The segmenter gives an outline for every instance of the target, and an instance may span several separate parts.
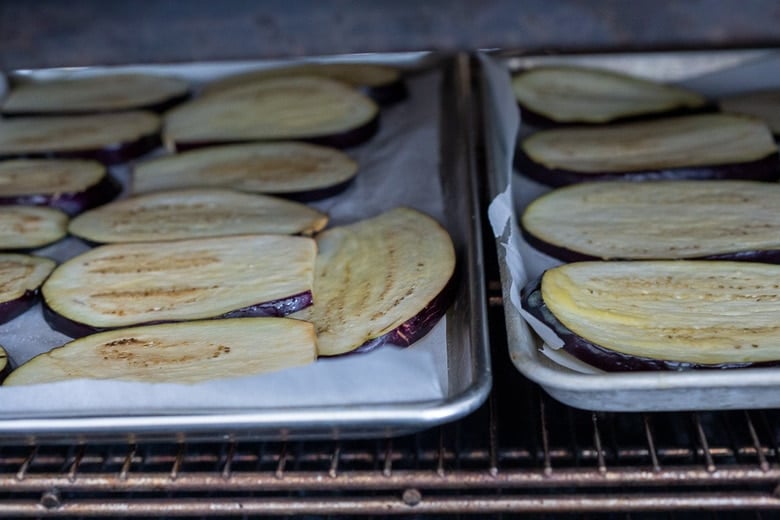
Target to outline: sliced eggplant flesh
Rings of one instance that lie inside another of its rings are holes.
[[[540,279],[525,288],[522,302],[526,309],[551,327],[562,339],[567,352],[592,365],[608,371],[624,370],[708,368],[730,368],[776,364],[780,361],[780,324],[777,319],[780,308],[780,266],[754,262],[688,260],[682,261],[586,262],[566,264],[546,271]]]
[[[637,175],[633,178],[684,178],[731,177],[763,180],[776,179],[780,174],[777,147],[766,124],[757,119],[745,116],[726,114],[703,114],[698,115],[586,128],[564,128],[539,131],[522,140],[516,163],[522,173],[550,185],[560,185],[572,181],[598,179],[611,175]]]
[[[42,247],[53,243],[61,239],[67,234],[68,216],[64,213],[54,208],[30,206],[0,206],[0,249],[32,249]]]
[[[105,243],[137,242],[251,234],[294,234],[311,235],[324,228],[328,220],[327,215],[300,203],[263,195],[243,193],[230,190],[206,188],[181,189],[139,195],[116,201],[86,212],[73,219],[68,228],[70,233],[92,242]]]
[[[0,254],[0,323],[6,322],[21,314],[38,301],[38,290],[57,264],[51,259],[35,256],[19,254]]]
[[[742,260],[768,261],[780,252],[780,184],[727,180],[703,181],[669,181],[582,183],[552,190],[529,204],[521,217],[522,230],[529,242],[539,250],[565,261],[593,259],[677,259],[733,256]]]
[[[721,111],[726,112],[746,115],[758,118],[767,123],[771,130],[776,136],[780,134],[780,90],[760,90],[731,96],[720,99],[718,103]]]
[[[278,195],[296,199],[311,200],[335,193],[346,187],[357,174],[358,164],[342,151],[327,147],[305,143],[290,142],[216,146],[138,162],[133,172],[132,189],[135,194],[159,190],[195,187],[220,187],[255,193]]]
[[[283,318],[235,318],[215,321],[211,320],[182,323],[152,325],[102,332],[78,339],[35,357],[12,372],[4,382],[4,386],[13,386],[46,383],[79,379],[116,380],[157,383],[193,384],[219,379],[250,376],[309,364],[316,360],[316,342],[312,325],[303,321]]]
[[[233,313],[240,315],[276,315],[292,313],[311,302],[316,245],[313,239],[305,237],[274,235],[243,235],[226,237],[171,241],[104,245],[77,256],[60,265],[42,287],[48,321],[55,329],[70,334],[149,323],[192,320],[221,317]],[[291,299],[297,305],[285,305]]]
[[[97,76],[28,81],[15,86],[6,98],[2,106],[2,112],[4,116],[55,115],[71,115],[104,112],[113,112],[137,109],[162,110],[186,98],[189,93],[189,84],[185,81],[174,77],[144,74],[110,74]]]
[[[138,156],[151,150],[159,144],[161,121],[156,114],[145,111],[123,112],[92,115],[12,118],[0,119],[0,158],[16,158],[20,157],[33,158],[70,157],[96,159],[106,164],[116,164]]]
[[[50,206],[72,215],[107,202],[117,196],[121,190],[120,184],[111,177],[104,166],[98,161],[74,159],[18,159],[12,160],[0,161],[0,205],[27,205]]]
[[[315,323],[318,339],[318,353],[323,356],[332,356],[389,343],[404,346],[411,344],[429,331],[446,311],[450,303],[437,297],[449,286],[455,267],[455,251],[449,235],[432,217],[408,208],[399,208],[353,224],[328,229],[317,237],[318,252],[314,285],[315,303],[294,316]]]
[[[165,119],[164,141],[169,149],[189,148],[198,146],[256,141],[295,139],[315,141],[319,144],[337,144],[341,147],[353,146],[371,137],[377,128],[378,106],[363,94],[343,83],[320,77],[300,76],[273,78],[230,89],[187,102],[168,112]]]
[[[698,93],[677,86],[665,84],[623,73],[600,69],[572,66],[541,66],[518,73],[512,79],[512,88],[523,111],[549,122],[563,124],[602,124],[622,119],[673,112],[683,109],[691,110],[703,108],[708,104],[707,99]]]

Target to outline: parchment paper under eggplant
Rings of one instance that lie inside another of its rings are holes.
[[[301,140],[342,148],[357,145],[369,139],[378,129],[379,107],[369,98],[344,83],[316,76],[271,78],[228,89],[189,101],[169,111],[165,117],[164,142],[169,149],[179,150],[211,145],[258,141]]]
[[[705,97],[682,87],[660,83],[623,73],[601,69],[562,65],[558,66],[551,65],[529,69],[518,73],[512,77],[512,88],[522,111],[523,121],[528,124],[542,126],[569,124],[601,124],[642,117],[667,115],[673,113],[701,110],[710,105]]]
[[[241,235],[228,237],[108,245],[100,246],[66,261],[55,270],[43,286],[44,317],[54,329],[72,337],[81,336],[101,330],[142,324],[215,318],[253,316],[285,316],[311,304],[316,245],[313,239],[299,236],[265,235]]]
[[[276,195],[296,200],[310,201],[337,194],[345,189],[357,174],[358,164],[347,155],[336,149],[312,144],[296,142],[276,142],[215,146],[142,161],[135,166],[132,181],[132,189],[135,194],[159,190],[195,187],[223,187],[248,192]]]
[[[18,316],[38,302],[39,289],[55,267],[56,263],[51,259],[35,256],[19,254],[0,254],[0,323],[4,323]]]
[[[14,86],[2,104],[2,116],[67,115],[75,115],[143,109],[162,112],[189,97],[189,82],[173,77],[144,74],[112,74],[98,76],[29,81]]]
[[[709,261],[685,260],[679,261],[585,262],[567,264],[550,269],[524,289],[522,297],[523,308],[552,329],[563,341],[566,352],[593,366],[608,371],[651,370],[679,370],[695,368],[734,368],[780,364],[780,265],[751,262]]]
[[[293,316],[315,323],[318,340],[318,351],[320,356],[331,356],[359,351],[364,352],[385,344],[407,346],[427,334],[445,313],[451,301],[450,289],[455,267],[455,251],[449,235],[436,221],[421,212],[407,208],[398,208],[363,221],[326,230],[317,237],[318,251],[314,284],[315,304]]]
[[[780,90],[773,89],[747,92],[722,98],[717,102],[721,111],[740,114],[756,117],[766,122],[775,136],[780,136]]]
[[[780,178],[780,165],[777,146],[769,129],[763,121],[752,117],[729,114],[702,114],[638,122],[607,125],[596,127],[562,128],[539,131],[521,140],[515,158],[515,165],[521,173],[545,185],[561,186],[578,182],[597,180],[723,179],[727,178],[771,181]]]
[[[67,233],[68,217],[65,213],[53,208],[45,207],[10,205],[6,206],[0,205],[0,250],[29,250],[39,248],[56,242],[64,237]]]
[[[70,233],[93,243],[119,243],[187,239],[248,234],[292,234],[311,235],[324,228],[328,220],[327,215],[300,203],[274,197],[213,188],[193,188],[149,193],[119,200],[83,213],[72,220],[68,227]]]
[[[714,181],[670,181],[583,183],[555,189],[543,195],[527,206],[521,218],[521,226],[525,239],[535,248],[563,261],[592,260],[596,259],[615,260],[711,258],[760,261],[778,264],[780,259],[780,184],[751,181],[718,180]]]
[[[249,376],[308,364],[316,360],[316,348],[313,327],[310,323],[286,318],[237,318],[144,326],[103,332],[78,339],[35,357],[12,372],[3,383],[7,386],[46,383],[77,379],[106,379],[160,383],[188,384],[223,378]]]

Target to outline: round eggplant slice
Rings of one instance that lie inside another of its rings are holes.
[[[780,136],[780,90],[761,90],[723,98],[719,102],[720,111],[741,114],[758,118],[766,122],[775,136]]]
[[[250,234],[295,234],[312,235],[325,227],[328,219],[326,215],[303,204],[268,196],[244,193],[221,189],[194,189],[167,191],[140,195],[110,203],[82,214],[72,220],[68,228],[71,234],[96,243],[136,242]]]
[[[380,105],[388,105],[405,99],[408,93],[399,68],[384,65],[364,63],[307,63],[278,68],[255,70],[228,76],[210,83],[204,88],[204,95],[215,93],[275,77],[316,76],[320,76],[343,82],[361,90]]]
[[[56,263],[47,258],[18,254],[0,254],[0,323],[4,323],[16,317],[34,305],[38,300],[38,290],[55,267]]]
[[[67,234],[68,216],[64,213],[56,209],[46,207],[24,206],[0,206],[0,249],[34,249],[51,244],[61,239]]]
[[[450,302],[441,296],[450,286],[455,267],[455,251],[449,235],[435,220],[415,210],[400,208],[354,224],[329,229],[317,236],[318,252],[314,285],[315,304],[294,316],[315,323],[318,339],[318,351],[321,356],[331,356],[370,349],[387,343],[406,347],[426,334],[444,314]]]
[[[73,159],[18,159],[15,160],[0,161],[0,205],[24,205],[47,206],[58,209],[69,215],[74,215],[86,210],[105,203],[116,197],[121,191],[121,185],[111,177],[104,166],[96,161]]]
[[[706,98],[694,92],[680,87],[664,84],[622,73],[605,70],[572,66],[547,66],[530,69],[516,74],[512,79],[512,87],[522,111],[524,120],[531,124],[600,124],[646,116],[655,116],[689,110],[702,109],[708,105]]]
[[[523,291],[522,304],[525,310],[550,327],[562,340],[566,352],[595,367],[609,371],[644,370],[679,370],[693,368],[733,368],[780,364],[780,295],[779,291],[780,265],[744,262],[690,260],[680,261],[586,262],[567,264],[546,271],[541,278],[528,285]]]
[[[202,146],[243,142],[294,139],[342,148],[357,145],[369,139],[377,130],[379,113],[377,105],[367,97],[345,84],[321,77],[301,76],[266,79],[199,98],[185,103],[167,113],[165,120],[164,141],[169,149],[187,149]]]
[[[30,81],[13,87],[2,106],[2,115],[7,116],[60,115],[79,115],[104,112],[114,112],[139,109],[145,109],[160,112],[187,98],[189,94],[189,84],[181,79],[170,77],[141,74],[114,74],[99,76],[36,81]]]
[[[109,165],[121,163],[150,151],[160,145],[160,118],[151,112],[139,111],[118,113],[72,116],[12,118],[0,119],[0,158],[50,158],[54,157],[95,159]]]
[[[240,236],[161,242],[103,245],[66,261],[55,270],[42,288],[45,305],[44,316],[55,329],[72,336],[108,329],[143,324],[223,317],[262,316],[281,316],[297,311],[311,303],[316,245],[312,238],[275,235],[244,235]]]
[[[344,190],[354,178],[358,170],[358,164],[347,155],[336,149],[306,143],[288,142],[216,146],[148,160],[138,163],[133,172],[133,193],[141,193],[169,189],[196,187],[221,187],[247,192],[277,195],[297,200],[314,200],[333,195]]]
[[[249,376],[310,364],[316,360],[316,342],[312,325],[303,321],[283,318],[238,318],[145,326],[104,332],[78,339],[35,357],[12,372],[4,382],[5,387],[81,379],[120,380],[153,383],[190,384],[225,378]]]
[[[721,179],[726,178],[757,180],[776,180],[780,175],[777,147],[767,125],[758,119],[745,116],[726,114],[702,114],[649,121],[580,128],[563,128],[539,131],[522,140],[514,163],[521,173],[545,185],[558,186],[593,180]]]
[[[630,260],[706,258],[712,257],[771,262],[780,261],[780,184],[751,181],[719,180],[715,181],[670,181],[583,183],[556,189],[540,197],[528,205],[521,218],[523,234],[529,243],[539,250],[564,261],[599,259],[610,260],[619,259]]]

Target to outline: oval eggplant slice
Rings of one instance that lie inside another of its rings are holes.
[[[72,220],[68,228],[71,234],[96,243],[136,242],[250,234],[296,234],[311,235],[325,227],[328,219],[326,215],[303,204],[263,195],[249,194],[219,189],[189,189],[153,193],[132,197],[110,203],[82,214]]]
[[[0,205],[25,205],[48,206],[58,209],[69,215],[73,215],[110,201],[120,193],[121,185],[111,177],[104,166],[96,161],[73,159],[18,159],[16,160],[0,161]]]
[[[713,179],[728,178],[758,180],[776,180],[780,175],[777,146],[766,124],[756,118],[727,114],[703,114],[699,115],[585,128],[564,128],[539,131],[522,140],[515,159],[516,166],[522,174],[546,185],[560,186],[582,181],[623,179],[638,180],[667,179]]]
[[[78,339],[35,357],[12,372],[4,382],[5,387],[81,379],[120,380],[153,383],[193,384],[217,379],[250,376],[310,364],[316,360],[316,343],[312,325],[303,321],[284,318],[238,318],[145,326],[104,332]]]
[[[165,120],[164,141],[169,149],[185,149],[209,145],[272,140],[297,139],[341,148],[357,145],[370,138],[378,129],[378,106],[364,95],[342,83],[319,77],[301,76],[273,78],[230,89],[187,102],[167,113]]]
[[[318,339],[318,351],[321,356],[331,356],[359,350],[363,351],[388,343],[403,346],[409,345],[426,334],[444,314],[449,304],[445,296],[455,269],[455,251],[449,235],[435,220],[415,210],[401,207],[370,219],[324,231],[317,237],[318,253],[314,286],[317,303],[294,316],[315,323]]]
[[[516,74],[512,79],[512,88],[523,113],[524,120],[531,124],[602,124],[630,118],[671,113],[680,111],[702,109],[708,105],[706,98],[692,91],[679,87],[660,83],[613,71],[571,66],[546,66],[530,69]]]
[[[780,364],[780,322],[776,319],[780,312],[780,266],[765,263],[685,260],[680,261],[586,262],[568,264],[548,270],[524,290],[522,304],[526,310],[553,329],[563,341],[565,351],[593,366],[609,371],[638,370],[676,370],[692,368],[732,368]]]
[[[381,105],[388,105],[403,100],[408,94],[401,72],[398,68],[378,64],[360,63],[307,63],[278,68],[255,70],[228,76],[210,83],[204,88],[204,95],[212,94],[258,81],[276,77],[313,76],[320,76],[343,82],[361,90],[375,101]]]
[[[239,236],[163,242],[150,242],[101,246],[68,260],[55,270],[42,288],[45,305],[44,316],[54,328],[73,337],[100,330],[140,324],[224,317],[259,316],[283,316],[309,305],[311,300],[316,244],[311,238],[271,235],[245,235]]]
[[[719,101],[719,107],[721,111],[756,117],[766,122],[775,136],[780,136],[780,90],[761,90],[732,96],[724,98]]]
[[[34,249],[51,244],[61,239],[67,234],[68,216],[59,210],[46,207],[24,206],[0,206],[0,249]]]
[[[55,267],[57,263],[47,258],[18,254],[0,254],[0,323],[4,323],[16,317],[34,305],[38,300],[38,290]]]
[[[7,116],[60,115],[79,115],[103,112],[114,112],[138,109],[145,109],[160,112],[187,98],[189,94],[189,84],[178,78],[141,74],[113,74],[97,76],[26,82],[14,87],[7,97],[2,107],[2,115]]]
[[[273,143],[259,143],[210,147],[144,161],[136,165],[133,175],[133,192],[140,193],[168,189],[196,187],[222,187],[248,192],[277,195],[296,200],[314,200],[333,195],[344,190],[354,178],[358,169],[357,163],[347,155],[336,149],[306,143],[288,142]]]
[[[556,189],[533,201],[524,211],[521,221],[523,233],[529,243],[539,250],[564,261],[599,259],[676,259],[713,257],[772,262],[780,259],[780,184],[752,181],[669,181],[585,183]]]
[[[121,163],[150,151],[160,144],[160,118],[151,112],[133,111],[108,114],[50,117],[39,117],[0,119],[0,158],[48,158],[55,157],[95,159],[109,165]]]

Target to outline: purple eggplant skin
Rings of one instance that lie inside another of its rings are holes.
[[[379,116],[377,116],[361,126],[336,134],[311,137],[296,138],[295,140],[309,143],[341,149],[351,148],[364,143],[369,140],[378,132],[380,125]],[[241,144],[265,141],[274,141],[263,139],[248,139],[244,140],[220,141],[213,140],[205,141],[178,141],[174,143],[176,152],[182,152],[210,146],[222,145]],[[285,138],[279,140],[290,140]]]
[[[215,316],[214,319],[248,317],[283,317],[300,310],[312,304],[313,296],[310,290],[306,292],[277,300],[262,303],[234,310],[219,316]],[[72,320],[63,316],[52,309],[43,298],[42,307],[42,313],[45,320],[53,329],[72,338],[77,338],[112,329],[105,327],[98,327]],[[150,325],[164,323],[164,321],[133,324],[132,326]]]
[[[275,196],[302,203],[314,202],[335,196],[347,190],[353,182],[355,177],[350,178],[343,182],[326,187],[315,189],[284,193],[274,193],[273,196]]]
[[[74,216],[84,211],[101,205],[111,201],[119,195],[122,189],[121,184],[107,172],[98,183],[80,192],[23,195],[8,197],[0,197],[0,205],[21,205],[53,207],[62,211],[70,216]]]
[[[774,153],[755,161],[717,165],[673,168],[657,170],[634,171],[615,173],[585,173],[564,169],[548,168],[534,161],[518,147],[514,159],[514,167],[525,176],[542,184],[553,187],[561,187],[581,182],[621,180],[628,181],[675,180],[714,180],[727,179],[750,180],[773,182],[780,179],[780,154]]]
[[[616,123],[626,123],[648,121],[660,117],[672,117],[717,112],[718,108],[716,103],[711,101],[706,104],[696,108],[677,108],[672,110],[660,111],[614,118],[607,122],[565,122],[552,119],[529,108],[518,102],[518,107],[520,111],[523,124],[539,129],[546,129],[564,126],[573,128],[578,127],[593,127]]]
[[[27,290],[20,296],[11,300],[0,302],[0,324],[8,322],[22,314],[37,303],[39,299],[39,291],[37,290]]]
[[[559,321],[544,303],[541,292],[541,284],[542,276],[527,284],[521,292],[521,305],[523,309],[552,329],[563,342],[563,350],[580,360],[596,368],[609,372],[642,371],[682,371],[694,369],[718,369],[755,368],[780,365],[780,360],[776,361],[755,363],[737,363],[701,364],[628,355],[595,344],[576,334]]]
[[[381,85],[369,86],[362,86],[359,90],[376,102],[379,106],[388,106],[404,100],[408,97],[408,90],[405,82],[401,77],[395,81]]]
[[[91,159],[96,160],[107,166],[111,166],[121,164],[151,152],[162,144],[160,133],[156,133],[143,136],[133,141],[112,144],[96,149],[91,149],[60,151],[54,151],[38,153],[25,153],[0,155],[0,160],[25,158],[32,159],[72,158],[79,159]]]
[[[187,92],[152,104],[140,106],[124,108],[117,110],[86,110],[70,111],[66,110],[41,112],[33,111],[10,111],[5,108],[2,112],[2,117],[6,118],[25,117],[73,116],[77,116],[112,113],[137,110],[143,110],[161,114],[186,101],[192,97],[192,92]]]

